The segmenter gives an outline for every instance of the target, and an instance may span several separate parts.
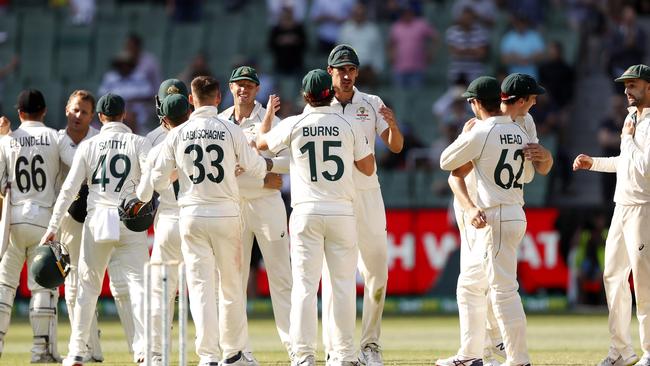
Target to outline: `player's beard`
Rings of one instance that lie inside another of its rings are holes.
[[[626,95],[629,107],[630,106],[635,107],[641,104],[642,104],[643,99],[641,96],[635,95],[631,93],[626,93]]]

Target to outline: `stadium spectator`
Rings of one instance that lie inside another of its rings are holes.
[[[150,89],[156,91],[161,81],[161,75],[159,63],[156,57],[151,53],[144,50],[143,45],[142,38],[136,34],[132,33],[127,36],[124,49],[136,63],[135,72],[143,74],[149,84]]]
[[[168,11],[174,21],[181,23],[192,23],[200,21],[202,12],[203,4],[204,0],[168,0],[167,2]]]
[[[198,76],[214,76],[208,64],[207,57],[204,52],[198,52],[195,56],[185,69],[178,75],[178,79],[182,81],[187,85],[190,85],[193,79]]]
[[[418,88],[423,85],[424,77],[424,73],[428,65],[433,61],[434,53],[434,48],[438,40],[438,33],[428,23],[425,19],[416,15],[414,5],[410,4],[401,8],[401,14],[399,19],[391,26],[389,36],[389,56],[392,66],[395,84],[401,87],[413,87]]]
[[[627,111],[625,96],[622,94],[616,94],[611,96],[610,101],[609,113],[601,123],[598,130],[598,141],[601,151],[601,156],[610,157],[620,155],[621,132]],[[612,206],[616,182],[616,176],[613,174],[601,174],[601,188],[602,200],[605,205]]]
[[[538,72],[537,63],[543,58],[545,47],[543,39],[540,33],[536,30],[531,28],[529,20],[522,15],[514,13],[511,17],[512,29],[507,32],[503,37],[501,43],[501,61],[507,69],[508,73],[524,73],[538,79]]]
[[[608,56],[607,67],[610,77],[616,77],[622,74],[629,65],[642,64],[645,60],[646,33],[637,22],[637,14],[633,7],[628,5],[623,7],[621,14],[609,38],[607,49]],[[622,83],[615,83],[617,93],[622,93],[624,88]]]
[[[6,65],[0,66],[0,116],[3,113],[4,101],[2,97],[4,94],[4,79],[8,76],[15,71],[19,64],[19,60],[18,56],[14,55]]]
[[[126,103],[126,114],[124,121],[135,133],[149,131],[147,124],[152,113],[152,100],[155,90],[151,86],[144,74],[136,69],[136,63],[134,58],[128,53],[122,52],[112,61],[112,69],[105,73],[98,91],[98,95],[104,95],[110,92],[121,96]]]
[[[493,0],[458,0],[454,2],[452,9],[452,15],[455,20],[460,17],[465,8],[470,7],[474,12],[478,20],[485,26],[490,26],[493,24],[498,13],[498,8]]]
[[[544,22],[545,18],[545,6],[548,0],[541,1],[539,0],[507,0],[507,7],[509,14],[515,14],[528,20],[532,27],[535,28]]]
[[[284,8],[291,8],[293,12],[293,16],[294,20],[298,23],[304,23],[306,15],[307,9],[307,4],[306,0],[266,0],[267,8],[267,17],[270,26],[274,26],[278,24],[280,20]]]
[[[76,25],[88,25],[92,23],[94,19],[96,8],[95,0],[70,0],[71,22]]]
[[[548,45],[548,51],[546,60],[541,63],[539,67],[539,74],[540,82],[547,90],[553,104],[560,108],[563,108],[572,102],[575,90],[575,69],[565,61],[562,44],[558,41],[551,41]]]
[[[273,54],[274,60],[274,68],[275,72],[285,76],[291,76],[296,77],[303,73],[304,63],[304,56],[307,46],[307,42],[305,30],[303,24],[294,18],[294,10],[290,7],[284,7],[281,11],[278,24],[271,28],[268,38],[268,46]]]
[[[339,37],[340,29],[344,21],[346,21],[356,1],[354,0],[339,0],[335,1],[329,0],[313,0],[310,13],[310,21],[316,24],[317,30],[318,50],[327,55],[335,45]]]
[[[377,75],[383,72],[385,60],[385,52],[383,40],[380,29],[376,23],[368,20],[368,7],[359,1],[354,7],[351,18],[342,27],[338,43],[351,45],[355,50],[359,58],[361,66],[357,80],[357,85],[374,86],[376,82]]]
[[[605,242],[607,235],[607,220],[605,215],[601,212],[597,212],[593,217],[587,221],[579,235],[577,244],[574,250],[572,257],[574,261],[570,264],[577,273],[577,281],[578,303],[589,305],[599,305],[603,303],[604,299],[603,274],[604,264]]]
[[[432,110],[433,115],[439,120],[443,118],[447,112],[451,107],[452,103],[466,90],[468,84],[463,74],[461,77],[457,78],[444,94],[442,95],[433,103]]]
[[[478,22],[478,18],[472,5],[466,5],[461,11],[456,19],[455,24],[449,27],[446,32],[446,40],[450,56],[450,63],[448,69],[448,79],[450,82],[462,77],[468,80],[473,80],[485,74],[485,68],[489,52],[490,32]]]

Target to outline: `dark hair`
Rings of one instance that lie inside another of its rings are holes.
[[[218,80],[210,76],[198,76],[192,80],[191,85],[191,89],[193,98],[195,98],[200,102],[204,102],[213,99],[218,96],[220,91],[219,88],[220,86]]]
[[[303,92],[303,97],[306,103],[313,107],[317,107],[328,106],[330,105],[332,100],[334,97],[335,93],[331,92],[326,97],[318,99],[314,96],[312,94],[304,93]]]
[[[172,127],[176,127],[187,121],[187,115],[183,115],[175,118],[173,118],[169,116],[165,116],[162,118],[166,118],[170,125],[172,125]]]
[[[45,115],[46,110],[45,108],[41,110],[41,111],[29,113],[25,112],[22,113],[24,113],[27,120],[37,121],[41,121],[42,120],[44,115]]]
[[[500,102],[502,102],[498,99],[477,99],[480,103],[483,109],[485,109],[488,113],[492,114],[500,112]]]

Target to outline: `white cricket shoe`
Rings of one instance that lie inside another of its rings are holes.
[[[309,355],[300,361],[295,359],[293,356],[293,360],[291,366],[314,366],[316,365],[315,356],[313,355]]]
[[[64,359],[63,358],[62,365],[65,366],[82,366],[84,365],[82,356],[69,356]]]
[[[486,366],[501,366],[501,363],[496,360],[492,358],[488,358],[490,359],[484,359],[483,361],[483,365]]]
[[[34,364],[45,363],[57,363],[62,362],[62,358],[61,357],[57,357],[54,355],[48,352],[44,353],[32,353],[30,363]]]
[[[357,361],[342,361],[335,358],[331,358],[327,360],[326,365],[327,366],[360,366],[360,363]]]
[[[639,361],[639,357],[635,354],[633,354],[633,355],[625,359],[621,356],[615,359],[609,356],[608,356],[599,363],[598,366],[629,366],[633,365]]]
[[[245,360],[249,366],[257,366],[261,365],[259,363],[254,356],[252,352],[248,351],[245,352],[244,351],[242,356]]]
[[[364,346],[361,350],[359,356],[359,361],[362,365],[371,366],[384,366],[381,350],[379,345],[375,343],[369,343]]]
[[[650,366],[650,356],[644,356],[633,366]]]
[[[460,358],[457,356],[453,356],[446,359],[440,359],[436,361],[435,365],[438,366],[483,366],[483,360],[479,358]]]

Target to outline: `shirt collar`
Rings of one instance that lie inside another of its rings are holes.
[[[190,120],[192,118],[200,117],[202,118],[213,117],[217,117],[218,115],[218,108],[215,106],[203,106],[194,110],[190,116]]]
[[[262,106],[256,99],[254,102],[254,107],[249,117],[246,117],[241,120],[243,121],[236,121],[235,116],[235,107],[233,106],[228,109],[228,120],[229,120],[236,124],[243,125],[244,125],[246,121],[253,119],[261,112]]]
[[[485,120],[485,122],[490,122],[495,124],[500,123],[498,124],[511,123],[515,122],[508,116],[504,115],[499,115],[501,116],[492,116]]]
[[[331,110],[331,106],[328,106],[314,107],[308,104],[304,107],[303,113],[323,112],[330,112]]]
[[[45,127],[44,123],[39,121],[22,121],[20,127]]]
[[[361,94],[356,87],[357,86],[353,86],[353,94],[351,100],[346,104],[352,104],[360,102],[362,97]],[[332,100],[331,104],[332,106],[337,105],[341,105],[341,103],[335,96]]]
[[[117,132],[128,133],[132,133],[132,130],[126,125],[122,122],[104,122],[100,130],[100,132]]]
[[[644,108],[643,111],[639,117],[637,114],[637,121],[639,121],[642,119],[646,118],[650,112],[650,108]],[[630,115],[636,112],[637,112],[637,108],[633,106],[629,107],[628,106],[628,111],[630,114]]]

